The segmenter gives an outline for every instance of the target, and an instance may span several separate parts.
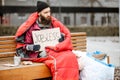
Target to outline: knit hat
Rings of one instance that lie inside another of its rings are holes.
[[[41,1],[37,1],[37,12],[40,12],[44,9],[50,7],[47,3]]]

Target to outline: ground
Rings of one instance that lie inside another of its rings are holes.
[[[100,52],[106,53],[109,57],[110,55],[110,63],[115,65],[116,66],[120,66],[120,38],[118,37],[112,37],[106,36],[108,37],[87,37],[87,52],[102,51]]]

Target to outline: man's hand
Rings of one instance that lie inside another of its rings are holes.
[[[64,41],[64,34],[61,33],[61,37],[59,38],[59,42],[60,42]]]
[[[40,45],[39,45],[30,44],[26,46],[26,50],[31,51],[38,51],[40,49]]]

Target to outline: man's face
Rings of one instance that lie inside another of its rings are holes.
[[[44,9],[39,13],[40,22],[43,24],[48,25],[51,21],[51,12],[49,7]]]

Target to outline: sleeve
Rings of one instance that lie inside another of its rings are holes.
[[[63,34],[64,32],[65,38],[65,40],[64,41],[59,43],[59,44],[56,45],[56,49],[57,47],[58,51],[65,50],[72,50],[71,36],[70,32],[67,27],[62,24],[61,22],[57,21],[58,23],[59,28],[60,26],[60,30]]]
[[[24,40],[25,44],[23,47],[25,49],[27,44],[33,44],[32,33],[32,27],[28,30],[27,31],[25,37],[25,42]]]
[[[55,25],[54,23],[53,26],[56,26],[60,28],[60,32],[64,34],[65,36],[65,40],[59,43],[54,47],[52,47],[52,50],[58,51],[71,50],[73,49],[71,41],[71,36],[70,32],[67,27],[66,27],[59,21],[55,21]],[[47,48],[47,47],[46,46],[46,48]],[[49,47],[48,46],[48,48],[49,48]]]

